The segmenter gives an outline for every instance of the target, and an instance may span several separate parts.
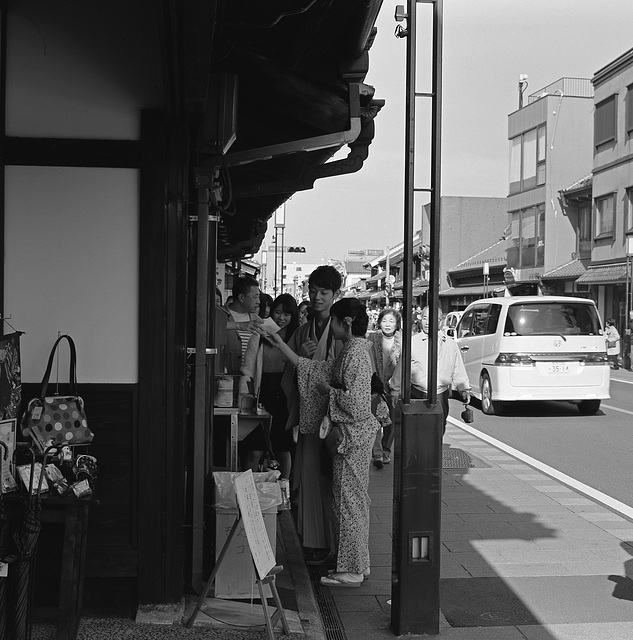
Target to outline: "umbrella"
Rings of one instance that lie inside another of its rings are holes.
[[[13,632],[9,637],[13,640],[27,640],[27,624],[30,601],[29,584],[31,561],[35,553],[38,538],[41,527],[40,516],[40,500],[41,476],[39,487],[33,495],[33,484],[35,473],[35,452],[30,448],[32,458],[31,465],[31,472],[28,495],[20,521],[13,534],[13,541],[17,550],[17,556],[11,567],[11,585],[10,590],[11,604],[8,614],[9,629]],[[44,471],[42,467],[42,476]]]

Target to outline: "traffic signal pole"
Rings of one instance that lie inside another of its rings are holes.
[[[401,425],[396,432],[396,453],[394,464],[394,485],[391,625],[395,635],[420,634],[438,635],[439,629],[440,534],[443,414],[437,399],[437,365],[438,339],[441,155],[442,0],[408,0],[406,14],[402,5],[396,8],[396,21],[407,21],[407,28],[397,27],[396,35],[407,40],[406,64],[404,226],[404,326],[402,344],[402,383],[401,398],[397,408]],[[414,195],[418,190],[430,193],[430,279],[427,297],[430,308],[429,320],[427,400],[411,400],[411,349],[413,286]],[[433,56],[431,93],[416,92],[416,60],[417,4],[432,5],[433,21]],[[430,187],[417,189],[414,183],[415,139],[415,105],[418,98],[431,100]]]

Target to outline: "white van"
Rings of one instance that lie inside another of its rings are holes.
[[[532,400],[563,400],[577,403],[581,414],[594,415],[599,409],[601,400],[609,398],[610,373],[602,324],[595,304],[591,299],[553,296],[517,296],[486,299],[473,302],[466,309],[457,327],[455,337],[464,361],[474,396],[480,399],[483,412],[488,415],[501,414],[508,402]]]

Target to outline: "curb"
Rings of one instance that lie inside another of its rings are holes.
[[[306,640],[326,640],[326,634],[322,621],[321,615],[306,566],[304,560],[302,548],[292,519],[291,510],[278,513],[279,532],[283,546],[285,559],[295,590],[295,595],[300,621],[305,633]]]

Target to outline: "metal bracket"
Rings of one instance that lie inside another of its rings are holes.
[[[205,354],[208,355],[217,355],[218,353],[218,349],[214,348],[209,348],[205,349]],[[187,348],[185,352],[189,355],[196,354],[196,348]]]

